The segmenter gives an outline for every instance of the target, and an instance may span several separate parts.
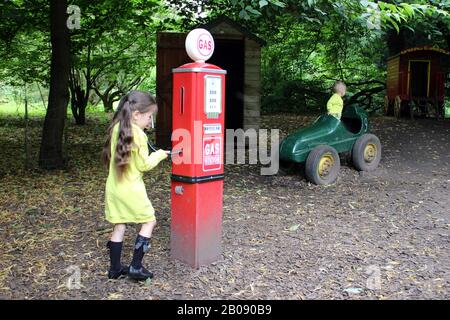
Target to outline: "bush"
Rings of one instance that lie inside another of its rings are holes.
[[[280,113],[312,113],[323,112],[326,108],[326,102],[329,97],[326,89],[319,83],[312,81],[289,80],[281,81],[267,81],[263,80],[262,106],[261,110],[263,114]]]

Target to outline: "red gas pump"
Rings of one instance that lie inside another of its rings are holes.
[[[224,114],[225,78],[226,71],[214,65],[205,63],[211,56],[214,50],[214,41],[210,33],[204,29],[195,29],[189,33],[186,39],[186,49],[188,54],[195,62],[183,65],[173,70],[173,119],[172,150],[177,150],[172,157],[171,194],[172,199],[171,242],[171,254],[173,258],[180,260],[196,268],[219,259],[221,252],[222,211],[224,168],[223,164],[224,154]]]

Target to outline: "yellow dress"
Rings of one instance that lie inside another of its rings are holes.
[[[147,136],[144,131],[134,124],[132,125],[133,139],[133,145],[130,160],[128,167],[121,180],[119,182],[114,164],[115,150],[117,145],[119,124],[116,124],[113,129],[111,143],[111,158],[109,170],[105,191],[105,214],[106,220],[113,224],[122,223],[143,223],[155,220],[155,211],[148,197],[143,179],[143,172],[148,171],[157,166],[160,161],[167,158],[167,154],[162,150],[149,154],[147,143]]]
[[[341,117],[342,112],[343,108],[343,100],[341,96],[336,93],[331,96],[327,103],[327,110],[328,114],[335,116],[338,119],[342,118]]]

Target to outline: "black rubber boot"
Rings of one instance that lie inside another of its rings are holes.
[[[142,280],[146,280],[148,278],[153,278],[153,273],[142,266],[142,260],[145,253],[149,251],[150,247],[150,238],[148,238],[138,235],[136,239],[135,246],[134,254],[133,255],[133,259],[129,267],[128,272],[128,276],[133,279],[138,281]]]
[[[127,269],[125,266],[121,265],[120,261],[122,249],[123,242],[116,242],[108,241],[107,246],[109,248],[110,252],[110,256],[111,264],[110,268],[108,272],[108,278],[111,279],[117,279],[121,276],[127,274]]]
[[[128,274],[128,268],[125,266],[121,266],[121,269],[119,270],[114,270],[110,269],[108,272],[108,278],[111,279],[117,279]]]
[[[142,266],[141,268],[137,269],[133,268],[133,266],[130,266],[128,270],[128,276],[133,279],[139,281],[143,281],[149,278],[152,279],[154,275],[153,274],[153,273]]]

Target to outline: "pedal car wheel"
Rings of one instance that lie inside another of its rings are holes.
[[[352,160],[354,165],[357,170],[362,171],[370,171],[375,169],[378,165],[380,161],[381,157],[381,144],[379,138],[372,134],[365,134],[357,139],[352,149]]]
[[[321,145],[313,149],[309,154],[306,161],[305,168],[306,178],[315,184],[322,185],[333,183],[336,179],[340,169],[340,159],[338,154],[336,150],[329,146],[325,145]]]

